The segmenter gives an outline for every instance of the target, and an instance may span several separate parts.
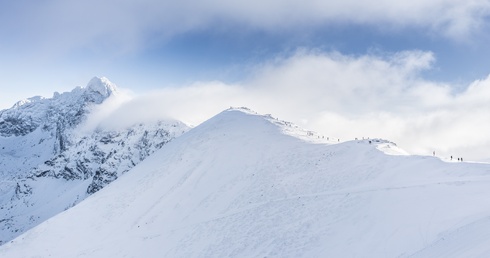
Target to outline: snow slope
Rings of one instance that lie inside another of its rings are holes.
[[[433,157],[389,155],[379,150],[394,144],[381,140],[362,140],[335,144],[315,143],[291,136],[301,131],[286,123],[242,109],[230,109],[218,115],[171,142],[114,182],[76,206],[50,219],[10,242],[0,247],[0,256],[5,257],[411,257],[490,257],[490,207],[487,200],[490,195],[490,165],[484,164],[445,162]],[[325,139],[310,134],[310,140]]]

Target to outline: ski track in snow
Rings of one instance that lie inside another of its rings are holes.
[[[259,203],[255,203],[252,205],[236,210],[227,213],[214,218],[206,219],[200,222],[196,223],[197,224],[208,222],[215,220],[224,218],[238,214],[250,210],[259,208],[262,206],[270,205],[272,203],[285,201],[290,200],[294,200],[302,198],[311,198],[315,199],[319,197],[330,196],[347,196],[351,194],[362,194],[375,192],[382,191],[403,190],[407,190],[413,188],[418,188],[430,186],[435,185],[460,185],[469,183],[473,183],[488,184],[490,181],[490,176],[488,177],[478,178],[470,180],[450,180],[433,182],[431,183],[417,184],[378,188],[368,189],[356,189],[327,192],[322,192],[305,195],[300,195],[290,196],[286,198],[280,198],[266,201]]]

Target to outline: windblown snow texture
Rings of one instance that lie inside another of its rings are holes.
[[[10,109],[0,111],[0,244],[9,240],[56,214],[73,206],[91,194],[103,188],[167,143],[187,130],[187,126],[177,121],[162,121],[150,124],[140,124],[118,130],[107,131],[100,129],[81,135],[78,129],[88,117],[93,107],[100,104],[110,97],[118,93],[116,86],[106,79],[94,77],[87,85],[62,94],[57,93],[51,98],[34,97],[17,103]]]
[[[490,207],[487,200],[490,193],[490,165],[448,162],[431,157],[386,154],[401,154],[393,143],[382,140],[362,140],[331,144],[321,136],[302,131],[290,124],[242,109],[232,109],[223,112],[171,142],[115,181],[76,206],[50,219],[0,248],[0,255],[7,257],[270,257],[484,257],[490,256],[489,231]]]

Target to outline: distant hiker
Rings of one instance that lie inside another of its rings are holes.
[[[452,161],[453,157],[454,156],[450,156],[451,161]]]
[[[460,160],[459,156],[458,158],[457,158],[459,162]]]
[[[433,151],[433,156],[435,156],[435,151]]]
[[[461,156],[461,162],[463,162],[463,158]]]

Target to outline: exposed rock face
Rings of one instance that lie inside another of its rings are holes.
[[[0,111],[0,136],[6,137],[17,136],[24,136],[32,132],[42,126],[41,130],[48,131],[55,129],[61,133],[67,128],[72,128],[80,123],[87,112],[87,106],[101,103],[113,94],[117,92],[116,86],[105,78],[100,78],[94,77],[85,88],[78,87],[70,92],[59,94],[55,93],[53,98],[43,98],[38,96],[17,102],[11,109]]]
[[[75,205],[88,196],[103,188],[170,141],[189,129],[186,125],[178,121],[162,121],[149,124],[138,124],[128,128],[110,131],[99,129],[81,134],[77,131],[90,113],[91,108],[103,102],[108,98],[118,93],[117,87],[105,78],[94,77],[86,87],[78,87],[70,92],[54,94],[52,98],[35,97],[20,101],[11,108],[0,112],[0,245],[52,216]]]
[[[33,170],[33,175],[38,178],[47,176],[69,180],[86,180],[91,179],[92,181],[87,189],[87,193],[91,194],[101,189],[106,185],[116,179],[122,174],[130,169],[167,143],[187,130],[187,127],[182,123],[176,121],[174,122],[159,122],[155,124],[141,124],[119,131],[96,131],[92,135],[83,137],[75,142],[66,150],[41,164]]]

